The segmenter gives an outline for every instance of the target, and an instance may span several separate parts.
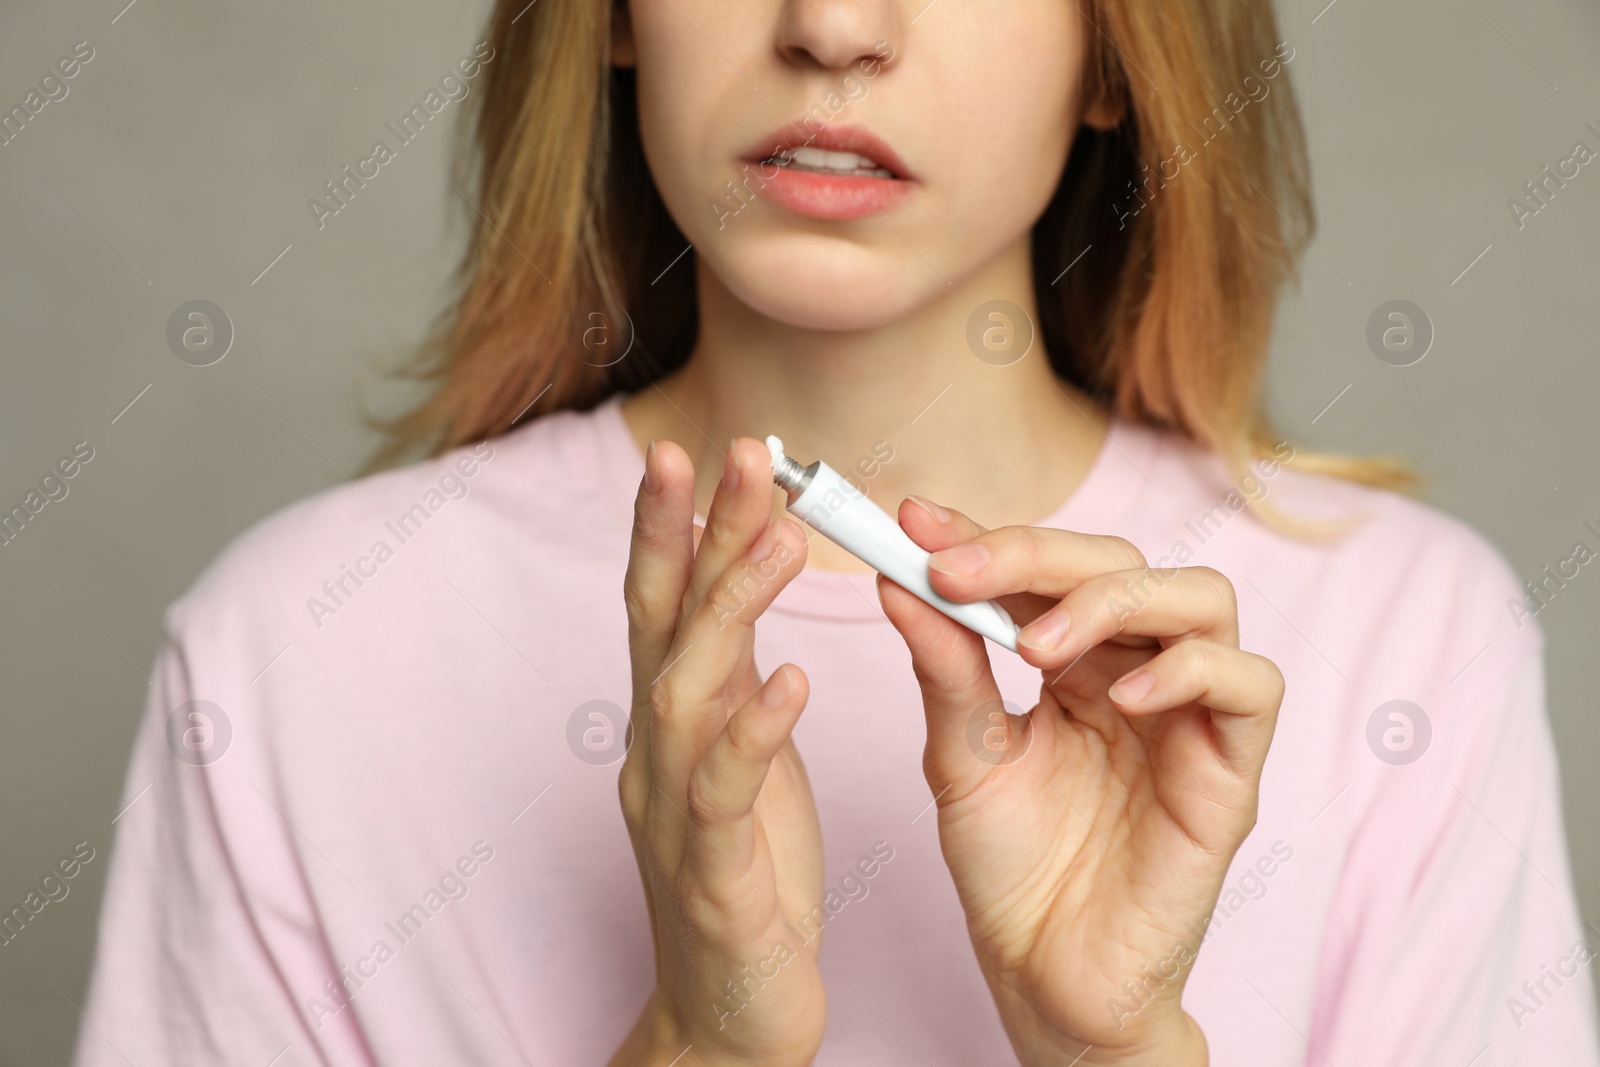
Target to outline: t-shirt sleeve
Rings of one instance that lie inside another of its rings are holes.
[[[1481,670],[1440,685],[1432,725],[1434,750],[1412,765],[1389,767],[1362,812],[1325,937],[1305,1064],[1361,1064],[1365,1067],[1537,1065],[1541,1067],[1593,1067],[1600,1063],[1591,962],[1600,941],[1580,924],[1569,874],[1554,743],[1546,714],[1542,637],[1535,628],[1503,656],[1485,654]]]
[[[332,970],[313,898],[295,849],[269,761],[263,758],[245,671],[234,685],[217,680],[198,696],[184,645],[169,629],[153,676],[120,807],[91,984],[74,1062],[77,1067],[124,1067],[129,1063],[174,1066],[291,1064],[364,1065],[373,1063],[352,1010],[313,1022],[301,1005]],[[239,672],[207,659],[228,678]],[[330,993],[322,994],[326,1004],[340,1004]]]

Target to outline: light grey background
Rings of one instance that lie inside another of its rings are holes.
[[[73,843],[87,838],[99,855],[0,957],[0,1063],[57,1064],[66,1060],[78,1021],[126,758],[158,640],[161,612],[235,535],[267,513],[356,472],[375,442],[359,410],[386,403],[382,367],[408,350],[438,306],[467,208],[443,181],[448,130],[436,121],[319,233],[305,203],[479,40],[484,3],[315,4],[307,0],[97,0],[94,4],[10,4],[0,7],[0,109],[9,110],[81,39],[96,56],[0,155],[0,506],[17,504],[53,462],[87,438],[96,457],[0,556],[0,903],[9,910]],[[1526,579],[1565,556],[1600,516],[1597,332],[1600,327],[1600,160],[1587,166],[1520,232],[1505,202],[1581,139],[1600,151],[1600,66],[1600,6],[1576,0],[1533,6],[1506,0],[1297,0],[1279,7],[1309,130],[1320,223],[1300,291],[1285,302],[1268,383],[1273,413],[1291,439],[1325,449],[1406,453],[1435,480],[1428,499],[1485,531]],[[1592,770],[1600,748],[1600,562],[1585,568],[1540,617],[1548,636],[1549,692],[1583,917],[1600,920],[1600,779]],[[221,363],[200,369],[176,360],[164,341],[168,314],[188,299],[213,300],[230,314],[238,337]],[[1424,307],[1438,335],[1426,359],[1403,369],[1379,362],[1364,341],[1372,309],[1394,298]]]

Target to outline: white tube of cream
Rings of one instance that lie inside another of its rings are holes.
[[[950,602],[932,589],[929,578],[929,553],[916,544],[893,519],[850,482],[820,460],[805,468],[784,454],[781,440],[771,435],[766,440],[772,459],[774,481],[788,492],[788,509],[804,522],[943,614],[1015,653],[1018,626],[1000,605],[991,600],[963,603]]]

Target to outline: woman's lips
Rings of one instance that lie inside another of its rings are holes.
[[[783,165],[770,179],[764,176],[769,168],[764,168],[760,192],[777,205],[801,215],[823,220],[853,220],[894,208],[909,194],[911,183],[900,179],[841,175],[802,170]]]
[[[801,215],[822,220],[846,221],[889,210],[899,205],[911,192],[916,183],[897,154],[880,138],[861,127],[810,127],[794,124],[766,136],[746,157],[746,161],[757,164],[760,180],[756,188],[775,204]],[[808,136],[796,139],[794,132],[805,130]]]

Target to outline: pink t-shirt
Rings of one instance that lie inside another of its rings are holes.
[[[591,412],[549,415],[490,443],[320,494],[245,533],[172,609],[127,780],[77,1065],[569,1065],[605,1063],[635,1019],[653,983],[648,917],[614,785],[630,682],[622,583],[641,459],[614,398]],[[1083,484],[1043,525],[1127,537],[1153,562],[1212,565],[1236,584],[1243,646],[1277,662],[1288,688],[1263,781],[1258,825],[1238,853],[1185,995],[1219,1065],[1596,1065],[1591,944],[1576,918],[1544,700],[1541,629],[1507,609],[1521,591],[1501,555],[1460,522],[1394,495],[1271,467],[1245,489],[1300,515],[1367,515],[1342,541],[1293,540],[1239,511],[1217,459],[1173,435],[1117,420]],[[814,788],[825,840],[827,1027],[819,1065],[996,1064],[1015,1062],[970,947],[921,774],[924,719],[904,643],[881,613],[871,575],[805,570],[757,624],[756,655],[764,671],[791,660],[809,673],[812,697],[795,735]],[[1036,700],[1039,673],[991,645],[1002,693],[1022,709]]]

